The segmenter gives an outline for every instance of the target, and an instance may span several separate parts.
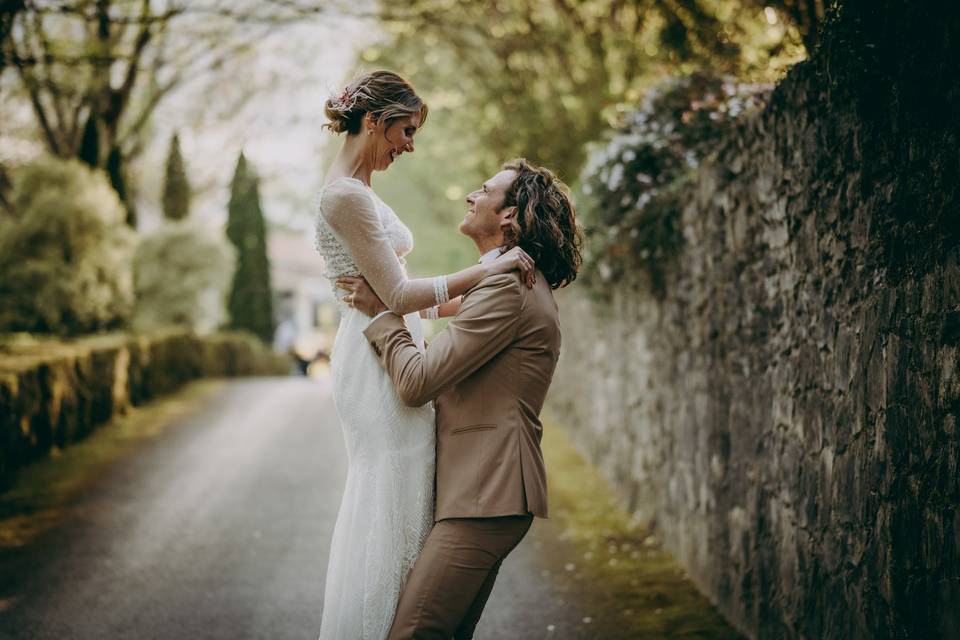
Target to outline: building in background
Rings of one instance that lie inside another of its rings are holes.
[[[271,228],[268,235],[267,246],[271,270],[271,282],[274,298],[275,319],[277,328],[274,339],[274,346],[281,351],[292,351],[303,361],[313,361],[318,355],[322,358],[329,354],[338,323],[338,314],[332,289],[327,279],[323,276],[324,262],[314,247],[311,235],[305,232]]]

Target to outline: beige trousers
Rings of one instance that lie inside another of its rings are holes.
[[[533,515],[487,518],[462,518],[442,520],[434,526],[402,592],[388,640],[415,639],[468,639],[472,637],[503,560],[525,536],[531,525]]]

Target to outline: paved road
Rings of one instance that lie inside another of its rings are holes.
[[[312,639],[318,635],[328,548],[345,476],[343,444],[329,393],[322,383],[294,378],[231,381],[195,414],[172,425],[160,438],[143,444],[130,457],[110,466],[73,505],[61,524],[14,558],[0,562],[0,638],[76,640],[117,638],[146,639]],[[579,615],[571,603],[562,601],[542,573],[535,528],[505,564],[477,635],[480,639],[561,637],[547,627],[577,620]]]

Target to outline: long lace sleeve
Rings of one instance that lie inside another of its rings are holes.
[[[320,213],[335,235],[346,245],[362,275],[384,303],[393,311],[401,315],[435,306],[446,302],[449,298],[445,277],[409,279],[390,243],[382,224],[371,195],[361,182],[350,179],[340,179],[326,187],[321,197]]]

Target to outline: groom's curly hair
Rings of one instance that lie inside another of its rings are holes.
[[[548,169],[531,164],[523,157],[502,165],[504,170],[514,170],[518,174],[505,196],[504,207],[516,206],[517,212],[506,232],[506,250],[518,245],[530,255],[553,289],[566,286],[575,280],[582,262],[581,249],[583,240],[582,233],[577,224],[575,208],[569,188]]]

